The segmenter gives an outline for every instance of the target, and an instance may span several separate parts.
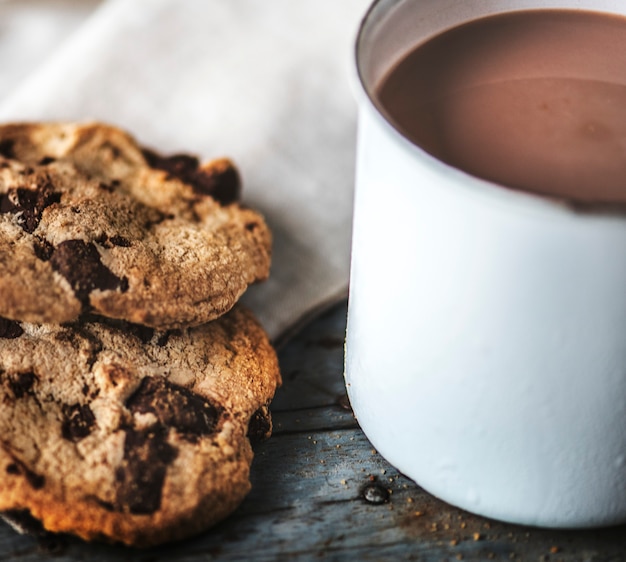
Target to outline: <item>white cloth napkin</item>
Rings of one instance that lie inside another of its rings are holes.
[[[370,0],[106,0],[46,62],[0,103],[0,120],[104,120],[131,131],[141,143],[166,153],[188,151],[207,159],[227,154],[240,166],[244,182],[243,202],[263,212],[274,234],[273,265],[269,282],[251,287],[243,298],[259,317],[272,338],[280,338],[314,314],[346,295],[349,268],[356,109],[350,86],[352,67],[352,46],[358,23]]]

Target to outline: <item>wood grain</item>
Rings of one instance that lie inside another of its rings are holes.
[[[238,511],[230,518],[202,536],[182,542],[144,551],[99,544],[87,544],[69,537],[48,537],[41,539],[18,535],[5,524],[0,524],[0,561],[27,562],[51,558],[60,561],[87,560],[97,562],[125,560],[194,562],[216,560],[418,560],[427,562],[505,560],[612,562],[626,561],[626,527],[586,531],[550,531],[503,524],[468,514],[438,501],[392,467],[375,451],[360,430],[347,405],[343,383],[343,342],[346,309],[345,302],[311,325],[280,351],[284,383],[273,404],[275,431],[270,440],[257,446],[252,478],[253,490]]]

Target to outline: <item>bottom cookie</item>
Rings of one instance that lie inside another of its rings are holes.
[[[237,306],[230,313],[209,324],[192,329],[160,332],[132,325],[91,322],[69,326],[39,326],[0,319],[0,512],[5,512],[10,520],[26,522],[52,532],[72,533],[86,540],[103,540],[145,547],[198,534],[234,511],[250,489],[249,470],[253,455],[250,440],[267,437],[272,430],[268,405],[280,380],[277,358],[263,330],[249,312]]]

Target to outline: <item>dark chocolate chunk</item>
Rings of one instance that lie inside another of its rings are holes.
[[[56,161],[57,160],[53,157],[49,156],[44,156],[38,163],[38,165],[45,166],[46,166]]]
[[[33,249],[36,257],[43,261],[47,261],[51,258],[54,248],[48,241],[42,238],[38,237],[33,241]]]
[[[131,247],[131,242],[127,239],[119,235],[109,236],[105,234],[101,234],[95,241],[102,246],[106,248],[110,248],[114,246],[123,247]]]
[[[24,331],[18,322],[0,317],[0,338],[10,339],[14,339],[21,336],[24,332]]]
[[[123,463],[116,471],[117,490],[116,495],[116,509],[135,514],[151,514],[158,510],[161,504],[162,490],[168,467],[174,460],[178,453],[176,448],[167,443],[168,434],[172,428],[188,439],[195,439],[201,435],[214,433],[221,411],[210,402],[185,388],[156,377],[145,377],[136,391],[130,396],[125,405],[132,414],[153,414],[157,420],[152,426],[142,429],[131,427],[124,428],[126,432]]]
[[[15,196],[16,189],[11,189],[5,194],[0,193],[0,214],[9,213],[17,213],[18,204],[15,200],[16,194]]]
[[[272,429],[271,416],[269,410],[265,405],[256,411],[251,417],[249,422],[247,435],[251,443],[257,443],[269,438]]]
[[[127,429],[124,444],[124,455],[122,464],[116,471],[116,510],[135,514],[151,514],[159,510],[161,503],[163,486],[168,466],[174,461],[178,453],[177,449],[167,443],[168,429],[158,423],[148,429],[138,430],[131,428]]]
[[[115,236],[109,237],[109,241],[114,245],[120,247],[130,247],[131,243],[129,240],[123,237],[118,235],[113,235]]]
[[[239,174],[232,164],[219,169],[211,169],[207,170],[199,167],[199,160],[195,157],[184,154],[178,154],[168,157],[162,156],[152,150],[144,149],[143,153],[149,166],[153,168],[166,171],[169,177],[176,178],[189,185],[199,194],[211,197],[223,205],[227,205],[239,200],[241,189],[241,182]]]
[[[50,261],[53,268],[66,278],[71,285],[77,297],[83,304],[87,305],[89,301],[89,295],[94,289],[107,290],[115,290],[119,289],[123,292],[128,289],[128,282],[126,278],[119,278],[101,263],[100,255],[97,249],[93,244],[84,242],[80,240],[70,240],[60,243],[54,250]]]
[[[131,413],[151,413],[155,415],[160,423],[169,428],[173,428],[184,436],[192,438],[212,434],[216,428],[220,413],[220,409],[204,398],[183,387],[174,384],[162,378],[150,377],[145,377],[139,387],[127,401],[126,406]]]
[[[138,324],[127,322],[122,321],[120,324],[124,330],[132,334],[139,339],[145,344],[149,343],[152,339],[154,335],[154,329],[149,327]]]
[[[7,139],[0,140],[0,155],[6,158],[10,159],[15,158],[14,147],[15,143],[14,139],[7,138]]]
[[[94,414],[88,405],[75,404],[73,405],[64,405],[62,409],[64,419],[62,425],[62,435],[64,439],[75,442],[82,440],[90,434],[96,422]]]
[[[24,474],[27,480],[32,487],[36,490],[43,488],[45,484],[45,477],[37,474],[30,470],[26,469]]]
[[[149,149],[144,149],[142,152],[149,166],[153,168],[165,171],[172,177],[181,178],[192,174],[199,168],[199,162],[198,158],[190,155],[182,154],[178,154],[167,157],[161,155]]]
[[[37,377],[33,372],[29,371],[28,372],[18,373],[10,375],[8,382],[12,392],[17,399],[20,399],[31,392],[33,386],[37,379]]]
[[[82,340],[82,344],[87,344],[87,355],[86,359],[87,367],[91,368],[97,360],[98,356],[102,350],[103,344],[96,334],[92,333],[85,323],[93,321],[91,316],[86,314],[82,316],[78,322],[66,325],[67,329],[57,332],[54,337],[57,341],[73,343]]]
[[[14,475],[23,475],[32,488],[38,490],[44,487],[45,483],[45,477],[37,474],[31,470],[22,462],[11,454],[9,453],[13,461],[7,468],[7,473]]]
[[[53,186],[49,183],[38,189],[16,188],[11,188],[6,194],[0,195],[0,213],[6,213],[19,214],[18,223],[26,232],[31,233],[36,229],[40,222],[44,210],[51,205],[60,201],[61,197],[60,193],[53,191]]]
[[[227,205],[235,202],[239,199],[241,191],[241,182],[239,174],[234,167],[229,166],[222,169],[209,171],[200,169],[195,175],[191,183],[195,191],[204,195],[208,195],[219,202],[223,205]]]
[[[172,336],[179,337],[183,334],[178,328],[173,330],[168,330],[161,333],[158,336],[156,343],[159,347],[164,347],[168,342]]]

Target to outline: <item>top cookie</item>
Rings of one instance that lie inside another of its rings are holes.
[[[201,166],[196,158],[186,155],[164,157],[138,146],[132,137],[115,127],[97,124],[20,124],[0,126],[0,317],[35,323],[62,323],[75,320],[83,311],[163,329],[203,324],[227,312],[251,283],[265,279],[269,273],[271,236],[261,215],[236,203],[240,192],[239,174],[229,160],[217,160]]]

